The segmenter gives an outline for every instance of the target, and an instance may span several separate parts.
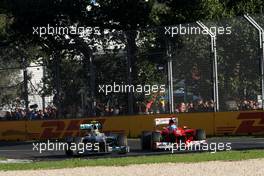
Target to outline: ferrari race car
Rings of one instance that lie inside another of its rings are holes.
[[[170,150],[173,146],[174,145],[181,145],[190,146],[195,144],[198,145],[202,145],[206,143],[206,134],[204,130],[202,129],[191,129],[185,126],[183,128],[179,127],[178,126],[178,118],[175,117],[171,118],[156,118],[154,121],[156,130],[152,131],[146,131],[142,132],[141,141],[141,145],[143,150],[157,150],[161,149],[165,150],[169,149]],[[159,127],[163,127],[161,130],[157,129]]]
[[[85,124],[80,124],[80,130],[82,135],[78,137],[67,137],[66,140],[67,146],[68,146],[65,151],[66,155],[70,156],[75,155],[87,155],[92,154],[113,153],[124,154],[128,152],[129,152],[129,148],[127,145],[127,139],[125,135],[124,134],[116,133],[112,133],[108,135],[105,135],[107,134],[101,132],[102,126],[101,122],[96,121],[92,121],[92,122]]]

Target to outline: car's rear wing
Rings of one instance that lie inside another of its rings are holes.
[[[101,129],[102,128],[102,124],[100,122],[96,121],[91,121],[91,122],[84,124],[80,124],[80,130],[86,130],[97,129]]]
[[[80,130],[86,130],[93,129],[93,124],[80,124]]]
[[[154,123],[155,127],[168,125],[170,120],[173,120],[178,127],[178,118],[174,117],[170,117],[168,118],[156,118],[154,119]]]

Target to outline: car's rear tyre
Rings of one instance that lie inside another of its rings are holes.
[[[73,151],[71,150],[66,150],[65,152],[66,156],[73,156]]]
[[[151,140],[152,137],[151,132],[142,132],[141,139],[141,146],[142,150],[150,150],[151,148],[151,144],[152,138]]]
[[[142,150],[156,150],[155,142],[156,144],[156,142],[160,142],[161,141],[161,137],[162,137],[160,133],[161,132],[143,132],[141,138],[141,142]]]
[[[71,143],[69,142],[67,143],[68,147],[65,151],[66,156],[73,156],[73,151],[70,149]]]
[[[195,139],[198,140],[205,140],[206,138],[206,134],[204,130],[202,129],[198,129],[197,128],[196,133]]]
[[[151,147],[151,150],[157,150],[156,145],[156,143],[161,141],[161,137],[162,137],[160,132],[152,132],[151,139],[151,145],[150,143]]]
[[[117,145],[120,146],[127,146],[127,138],[125,134],[118,134],[117,139]]]
[[[99,152],[104,153],[106,152],[106,143],[104,142],[99,142]]]
[[[161,140],[161,133],[159,132],[152,132],[152,142],[160,142]]]

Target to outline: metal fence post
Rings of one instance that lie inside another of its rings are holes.
[[[90,63],[89,63],[90,79],[90,89],[91,103],[90,101],[91,105],[91,112],[93,116],[95,113],[95,75],[96,77],[95,72],[95,67],[93,61],[94,63],[94,58],[92,57],[94,57],[92,53],[90,53],[90,57],[89,59]]]
[[[43,112],[44,112],[46,104],[45,99],[45,95],[43,92],[41,98],[42,96],[42,108]],[[43,78],[47,77],[46,76],[46,67],[44,63],[42,67],[43,71]],[[45,82],[45,81],[43,81],[43,89],[45,89],[45,85],[46,87]]]
[[[212,37],[212,44],[213,48],[212,52],[214,53],[214,58],[213,62],[214,66],[213,65],[214,69],[214,73],[213,71],[214,79],[214,90],[215,88],[214,94],[214,98],[215,102],[214,111],[217,112],[219,111],[219,97],[218,82],[218,66],[217,55],[216,40],[216,36]]]
[[[262,29],[262,43],[261,48],[262,46],[262,51],[261,66],[261,83],[262,97],[262,110],[264,110],[264,102],[263,104],[264,96],[264,32]]]
[[[23,96],[25,103],[25,108],[28,109],[29,107],[29,101],[28,97],[29,99],[28,94],[29,94],[28,91],[28,78],[27,65],[27,61],[26,57],[24,57],[22,58],[23,68],[23,87],[24,89]]]
[[[168,64],[167,62],[168,68],[168,87],[169,91],[168,89],[169,93],[168,91],[169,95],[169,111],[170,113],[174,113],[174,104],[173,89],[173,80],[172,65],[172,61],[171,46],[169,43],[167,46],[167,50]]]
[[[216,34],[212,33],[208,27],[201,22],[199,21],[195,22],[204,30],[210,35],[211,39],[211,51],[214,55],[213,62],[213,85],[214,100],[215,104],[214,109],[215,112],[219,111],[219,98],[218,81],[218,65],[217,56],[216,39]]]
[[[264,102],[263,104],[264,98],[264,30],[252,17],[247,14],[245,14],[244,17],[253,27],[259,31],[259,35],[260,47],[262,53],[261,54],[261,62],[260,60],[261,66],[260,64],[261,70],[261,96],[262,108],[264,111]]]

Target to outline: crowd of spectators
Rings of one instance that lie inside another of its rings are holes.
[[[65,118],[70,118],[74,117],[78,118],[87,117],[94,117],[107,116],[122,115],[126,115],[127,109],[125,106],[116,104],[114,105],[108,104],[110,103],[95,102],[94,104],[94,108],[92,109],[91,107],[71,106],[64,107],[61,111],[61,116]]]
[[[215,106],[215,104],[213,100],[204,100],[200,99],[192,102],[186,102],[176,103],[174,107],[175,107],[175,112],[177,113],[206,112],[214,112]],[[148,101],[145,103],[138,105],[138,103],[136,109],[135,113],[138,114],[155,114],[168,113],[168,102],[163,99],[159,99],[161,100],[152,101]],[[102,103],[98,103],[96,107],[95,114],[95,116],[101,116],[122,115],[126,115],[127,109],[125,106],[106,106],[106,105]],[[260,109],[259,103],[255,101],[251,100],[242,100],[244,101],[233,102],[234,106],[228,108],[226,107],[226,111],[233,111],[256,110]],[[230,106],[232,105],[227,105]]]
[[[125,106],[119,105],[114,105],[112,106],[106,105],[103,103],[97,103],[95,107],[94,117],[95,116],[104,116],[121,115],[126,114],[126,110]]]
[[[57,111],[56,108],[49,106],[43,110],[33,109],[29,109],[15,108],[14,110],[10,111],[6,111],[4,116],[2,116],[2,120],[40,120],[51,119],[55,119],[57,115]]]
[[[198,100],[198,101],[186,103],[182,102],[176,105],[175,113],[176,112],[180,113],[185,112],[213,112],[215,104],[213,100],[206,101],[200,100]],[[253,110],[257,110],[261,109],[260,105],[257,101],[251,100],[245,100],[241,101],[231,101],[225,104],[225,107],[226,111],[242,111]]]
[[[240,102],[240,107],[239,105],[238,110],[256,110],[261,109],[261,108],[260,104],[256,101],[252,100],[244,100]]]
[[[51,106],[49,106],[42,110],[36,108],[32,109],[28,109],[16,108],[11,111],[6,111],[4,115],[0,114],[1,120],[39,120],[56,119],[58,115],[58,112],[56,108]],[[175,104],[175,113],[201,112],[214,112],[215,104],[213,100],[200,100],[202,99],[191,102],[183,102]],[[168,103],[165,99],[161,99],[156,102],[152,101],[149,101],[143,104],[137,104],[137,110],[134,112],[137,114],[151,114],[164,113],[168,113]],[[124,105],[115,105],[113,106],[102,103],[96,103],[96,105],[92,116],[106,116],[127,115],[127,107]],[[259,102],[252,100],[245,100],[241,101],[232,101],[229,106],[230,108],[226,111],[235,111],[257,110],[261,108]],[[60,115],[63,117],[83,117],[83,113],[73,113],[67,112],[69,113],[65,115]]]
[[[213,100],[208,101],[198,100],[198,101],[186,103],[183,102],[176,105],[176,107],[175,111],[179,113],[188,112],[213,112],[214,110],[214,108],[215,104]]]

